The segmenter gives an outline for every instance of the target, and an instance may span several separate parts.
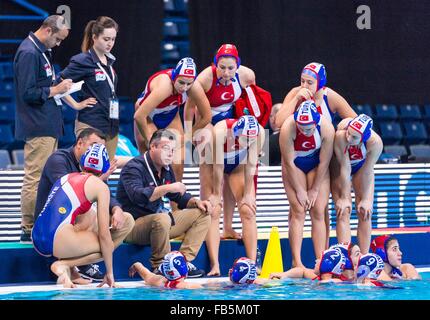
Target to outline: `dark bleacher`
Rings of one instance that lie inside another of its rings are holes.
[[[397,145],[401,143],[402,142],[403,134],[402,129],[399,123],[394,121],[387,122],[383,121],[385,122],[379,122],[379,132],[384,142],[384,144],[391,145]]]
[[[387,105],[388,104],[377,104],[375,107],[374,112],[375,110],[373,118],[376,120],[381,121],[379,120],[387,121],[392,120],[390,121],[397,120],[398,116],[398,114],[396,106],[391,104]]]
[[[187,0],[164,0],[164,6],[163,33],[163,40],[161,44],[162,60],[160,69],[165,69],[174,67],[179,60],[184,57],[189,56],[190,52],[189,33],[189,22],[187,8]]]
[[[363,113],[371,117],[373,117],[373,112],[371,106],[368,104],[353,104],[352,107],[354,111],[358,114],[362,114]]]

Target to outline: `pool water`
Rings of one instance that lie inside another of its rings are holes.
[[[430,272],[422,273],[423,281],[405,281],[391,283],[399,289],[392,289],[372,287],[362,287],[352,284],[319,284],[314,281],[299,279],[280,281],[268,286],[259,286],[253,285],[240,288],[209,288],[194,290],[186,290],[157,288],[144,286],[139,282],[135,282],[140,286],[131,288],[119,288],[63,289],[43,291],[18,292],[6,294],[0,294],[0,300],[430,300]]]

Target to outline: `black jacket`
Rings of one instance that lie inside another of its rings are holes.
[[[141,156],[138,156],[129,161],[122,169],[116,195],[117,199],[121,204],[124,211],[131,213],[135,219],[153,213],[163,212],[163,202],[162,197],[153,201],[149,200],[153,193],[155,188],[159,186],[176,182],[172,167],[162,168],[161,174],[161,178],[159,177],[156,169],[153,164],[148,152]],[[179,209],[183,209],[187,207],[188,202],[192,197],[187,191],[182,197],[180,193],[167,193],[166,196],[168,199],[177,203]],[[149,170],[153,170],[152,171],[157,184],[155,184]],[[146,154],[150,169],[147,166],[144,157]]]
[[[56,105],[54,98],[48,98],[50,91],[50,87],[54,84],[51,73],[53,68],[52,62],[50,60],[51,69],[48,63],[44,58],[43,53],[49,58],[50,54],[46,48],[31,31],[29,35],[20,45],[14,57],[14,79],[16,102],[15,133],[16,140],[22,140],[30,139],[35,137],[50,136],[56,138],[63,136],[63,127],[62,108]],[[36,42],[37,46],[28,38],[31,37]]]
[[[78,93],[78,100],[81,101],[93,96],[97,100],[97,104],[90,108],[85,108],[78,112],[78,120],[100,130],[104,133],[112,137],[118,134],[119,130],[119,120],[109,118],[109,101],[112,97],[112,91],[106,76],[103,73],[97,64],[98,62],[112,79],[111,67],[116,59],[111,55],[107,56],[108,66],[103,65],[92,48],[89,51],[76,55],[72,57],[69,64],[60,74],[62,79],[71,79],[75,82],[85,80],[82,88]],[[114,70],[115,75],[114,84],[115,90],[117,86],[118,76]]]

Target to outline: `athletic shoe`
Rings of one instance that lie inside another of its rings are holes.
[[[100,272],[99,267],[99,265],[95,264],[88,264],[90,265],[86,265],[77,267],[78,271],[78,272],[82,277],[82,278],[100,282],[104,280],[104,275]]]
[[[25,244],[32,244],[31,231],[27,231],[23,229],[22,229],[20,237],[20,243]]]
[[[198,269],[191,263],[187,261],[188,273],[187,277],[190,278],[197,278],[205,276],[205,274],[206,274],[204,270]]]

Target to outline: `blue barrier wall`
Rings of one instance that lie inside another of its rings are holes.
[[[51,282],[56,280],[50,271],[49,267],[53,260],[45,258],[37,254],[31,245],[9,245],[3,244],[0,248],[0,254],[2,258],[2,262],[0,265],[0,284],[13,283]],[[403,253],[403,262],[408,262],[417,265],[430,265],[430,232],[400,234],[396,235],[400,243],[401,249]],[[134,245],[122,244],[114,253],[114,270],[116,280],[131,280],[128,276],[128,269],[132,263],[139,261],[149,268],[150,246],[143,247]],[[228,240],[226,241],[221,241],[220,252],[220,264],[222,276],[226,276],[230,267],[235,259],[245,255],[245,251],[242,241]],[[305,238],[303,242],[302,253],[302,259],[304,264],[308,267],[313,268],[315,261],[313,250],[312,242],[310,238]],[[193,262],[198,268],[201,268],[208,272],[210,268],[206,247],[203,245],[197,257]],[[291,251],[289,245],[288,239],[281,239],[281,245],[284,269],[289,269],[291,266]],[[263,261],[268,241],[266,240],[259,240],[259,247],[262,253],[262,259]],[[172,242],[172,250],[179,249],[179,242]],[[335,243],[335,239],[331,238],[330,244]],[[101,269],[104,270],[102,262]]]

